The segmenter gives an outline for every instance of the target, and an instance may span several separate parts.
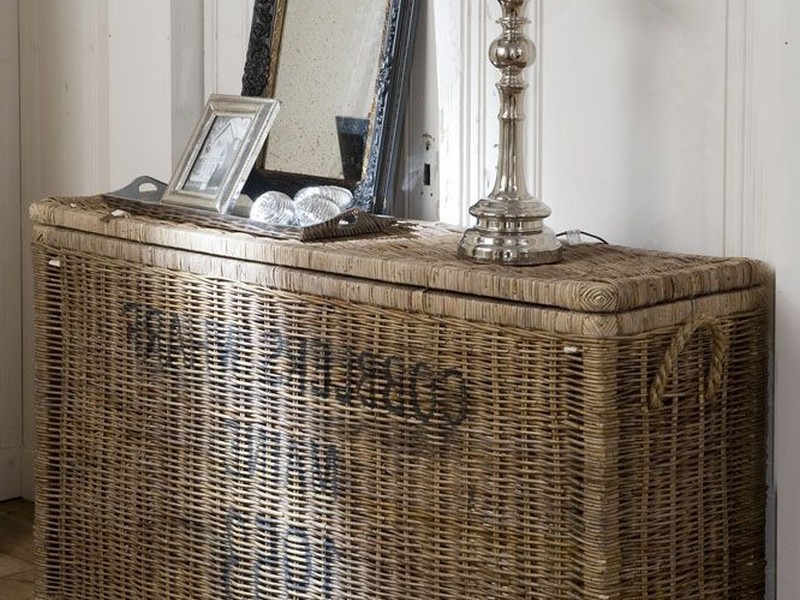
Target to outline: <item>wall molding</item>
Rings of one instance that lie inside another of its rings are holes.
[[[752,251],[752,240],[747,230],[748,216],[752,216],[752,208],[753,194],[746,191],[751,187],[752,135],[750,114],[752,98],[752,93],[750,76],[752,71],[752,48],[750,44],[752,33],[751,12],[748,0],[726,0],[726,95],[724,211],[724,251],[726,255],[745,255],[748,249]]]
[[[767,253],[766,224],[763,208],[768,199],[764,197],[766,186],[759,163],[760,141],[765,124],[775,116],[767,113],[776,108],[768,106],[770,102],[763,102],[762,92],[755,83],[758,68],[763,68],[766,57],[764,43],[772,43],[758,21],[759,14],[769,12],[762,3],[751,0],[726,0],[727,13],[726,64],[726,114],[725,165],[724,226],[725,254],[761,258]]]
[[[205,0],[203,9],[204,15],[203,41],[204,51],[204,95],[206,98],[212,93],[219,89],[218,76],[220,69],[219,63],[220,59],[219,50],[218,17],[219,0]]]
[[[252,0],[203,0],[204,24],[204,90],[206,99],[211,93],[240,94],[242,86],[241,82],[249,40],[249,35],[253,6]]]
[[[199,51],[204,45],[204,0],[171,0],[170,29],[171,45],[170,49],[171,67],[171,116],[172,120],[171,141],[171,157],[173,166],[177,163],[204,108],[204,82],[205,62],[204,53]]]
[[[763,135],[758,121],[763,116],[758,113],[766,107],[757,105],[756,70],[765,60],[758,55],[759,45],[769,40],[759,28],[756,19],[758,10],[764,10],[763,6],[750,0],[726,0],[726,112],[724,222],[724,253],[729,256],[743,255],[758,258],[767,256],[767,234],[763,211],[770,199],[764,196],[764,183],[759,166],[759,135]],[[775,455],[775,398],[770,397],[770,408],[768,468],[766,478],[769,487],[768,498],[766,544],[767,558],[766,581],[766,599],[773,600],[777,596],[777,502],[775,474],[776,461],[784,458]]]

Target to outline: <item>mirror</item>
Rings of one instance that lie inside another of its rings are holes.
[[[306,185],[336,185],[352,189],[357,207],[384,215],[391,213],[396,166],[419,0],[255,0],[242,95],[281,98],[282,112],[271,133],[263,154],[244,191],[251,198],[270,189],[292,194]]]

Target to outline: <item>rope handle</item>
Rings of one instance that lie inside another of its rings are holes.
[[[711,362],[706,378],[705,398],[709,400],[714,398],[722,383],[724,365],[729,346],[729,341],[717,318],[709,316],[701,316],[688,323],[677,332],[659,368],[650,390],[650,408],[656,410],[663,408],[663,400],[668,382],[673,373],[678,357],[695,334],[702,329],[706,329],[711,334],[713,346]]]

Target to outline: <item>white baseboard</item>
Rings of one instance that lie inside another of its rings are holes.
[[[22,495],[22,484],[23,454],[21,446],[16,448],[0,449],[0,501],[17,498]]]

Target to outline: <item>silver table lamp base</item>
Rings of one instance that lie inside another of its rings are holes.
[[[498,0],[504,13],[499,22],[503,29],[502,35],[492,43],[489,54],[492,64],[503,73],[497,86],[501,98],[500,121],[500,141],[496,184],[489,197],[481,200],[470,208],[470,212],[477,220],[476,226],[466,231],[459,245],[459,256],[479,262],[515,265],[537,265],[558,262],[561,258],[561,245],[552,231],[544,225],[544,219],[550,215],[549,207],[529,193],[525,185],[522,145],[522,125],[524,118],[521,108],[523,94],[527,86],[522,72],[536,59],[536,47],[524,34],[523,29],[529,22],[523,14],[527,0]]]

